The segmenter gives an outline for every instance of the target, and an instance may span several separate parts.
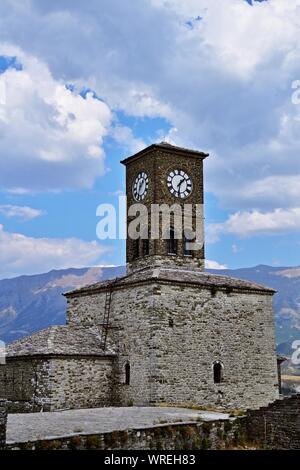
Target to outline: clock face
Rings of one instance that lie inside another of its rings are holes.
[[[140,172],[134,180],[132,189],[133,195],[135,200],[140,202],[140,201],[144,200],[147,194],[148,190],[149,180],[148,175],[144,172]]]
[[[190,177],[185,171],[176,169],[176,170],[171,171],[167,177],[167,184],[170,192],[176,197],[183,199],[187,197],[191,194],[192,190],[192,182]]]

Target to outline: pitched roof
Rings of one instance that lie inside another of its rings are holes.
[[[63,326],[53,326],[16,341],[6,346],[6,357],[24,356],[57,355],[65,355],[88,356],[92,355],[103,356],[110,356],[114,355],[113,351],[108,348],[104,352],[100,347],[100,334],[94,330],[88,328]]]
[[[68,297],[91,293],[103,290],[135,284],[150,282],[163,282],[175,284],[188,284],[197,285],[200,287],[234,289],[249,291],[254,291],[262,293],[274,294],[276,291],[273,289],[256,283],[223,275],[218,275],[196,270],[179,269],[159,267],[149,267],[134,272],[126,276],[116,278],[112,280],[104,281],[63,294]]]
[[[169,152],[183,154],[190,154],[188,155],[203,159],[209,156],[209,154],[202,151],[195,150],[177,146],[170,144],[166,142],[162,142],[160,143],[156,143],[151,145],[131,156],[121,161],[121,163],[125,165],[131,161],[136,159],[150,152],[155,149],[162,150]]]

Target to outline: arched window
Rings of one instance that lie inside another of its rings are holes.
[[[130,364],[127,362],[125,365],[125,385],[130,385]]]
[[[140,240],[139,238],[135,240],[134,239],[133,251],[133,255],[134,259],[140,258],[139,257]]]
[[[175,231],[172,227],[169,232],[169,237],[167,241],[168,247],[168,254],[177,254],[177,240],[175,237]]]
[[[216,361],[213,365],[213,373],[214,383],[217,384],[221,383],[223,380],[223,365],[220,361]]]
[[[148,225],[147,227],[141,230],[141,234],[142,250],[142,256],[148,256],[150,251],[149,231],[149,230],[148,231]]]

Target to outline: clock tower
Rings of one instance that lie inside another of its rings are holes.
[[[121,162],[126,166],[127,222],[127,269],[129,273],[147,266],[168,266],[178,268],[204,270],[204,233],[203,210],[204,197],[203,192],[203,160],[209,155],[203,152],[177,147],[163,142],[159,144],[154,144]],[[141,221],[138,225],[137,218]]]

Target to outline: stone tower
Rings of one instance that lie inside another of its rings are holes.
[[[121,162],[126,166],[126,188],[128,212],[138,203],[143,204],[147,209],[148,215],[144,230],[141,228],[139,238],[133,240],[129,233],[127,240],[127,268],[129,272],[142,267],[153,265],[183,267],[204,270],[203,183],[203,160],[209,155],[202,152],[176,147],[166,143],[161,143],[153,145],[126,159]],[[166,219],[163,218],[162,211],[156,219],[153,210],[165,209]],[[157,237],[152,236],[155,222],[157,227]],[[128,220],[129,225],[134,216],[129,215]],[[196,244],[191,251],[190,242]]]

